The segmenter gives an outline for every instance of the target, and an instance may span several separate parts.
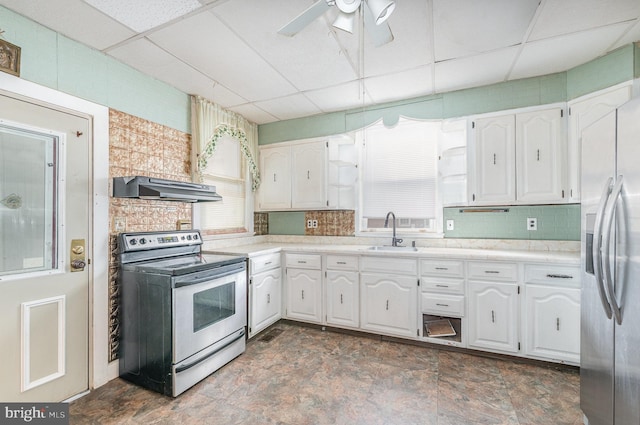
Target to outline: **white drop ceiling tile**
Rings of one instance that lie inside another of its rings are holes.
[[[351,82],[332,87],[305,92],[305,95],[324,112],[330,112],[344,110],[363,106],[363,97],[366,105],[372,104],[372,100],[368,95],[363,96],[362,92],[362,88],[359,81]]]
[[[273,0],[266,2],[257,2],[253,0],[235,0],[222,4],[211,11],[240,37],[246,41],[263,59],[269,63],[298,89],[302,91],[342,83],[357,78],[357,73],[345,56],[341,54],[340,47],[331,33],[324,16],[315,19],[298,33],[291,37],[276,33],[279,29],[308,7],[310,3],[305,1]]]
[[[281,120],[297,118],[314,115],[321,113],[322,111],[307,98],[302,93],[290,96],[258,102],[254,102],[257,107],[267,111],[272,115]]]
[[[165,50],[191,65],[215,81],[234,90],[240,96],[251,101],[262,100],[287,95],[295,92],[294,87],[276,71],[261,57],[211,13],[204,12],[175,23],[147,36],[154,42]]]
[[[474,56],[450,60],[436,63],[435,68],[435,91],[439,93],[473,87],[497,83],[505,80],[517,54],[519,49],[518,47],[509,47],[507,48]]]
[[[272,122],[278,121],[278,119],[267,112],[257,107],[253,104],[246,104],[228,108],[227,109],[238,114],[242,116],[248,120],[256,124],[264,124]]]
[[[211,100],[224,107],[245,103],[248,101],[235,94],[220,84],[213,83],[214,81],[158,47],[146,39],[141,38],[109,51],[110,55],[146,74],[165,82],[188,94],[196,94]]]
[[[394,101],[431,94],[434,92],[433,81],[432,65],[427,65],[411,70],[382,76],[372,77],[365,79],[365,85],[367,91],[375,103],[380,103]]]
[[[640,1],[636,0],[545,0],[537,21],[530,35],[529,40],[539,40],[559,35],[582,31],[588,29],[631,20],[640,17]]]
[[[101,50],[134,36],[135,32],[112,19],[80,0],[31,1],[17,0],[2,0],[0,3],[4,6],[74,40],[78,41],[98,50]]]
[[[610,49],[611,50],[618,48],[633,42],[640,41],[640,19],[635,22],[629,23],[629,27],[628,32],[625,33],[623,37],[616,42]]]
[[[433,16],[435,57],[436,61],[474,55],[514,45],[521,43],[539,4],[539,0],[485,0],[481,1],[473,0],[433,0]]]
[[[517,79],[560,72],[585,63],[605,53],[609,47],[619,38],[628,26],[627,24],[617,24],[586,31],[565,35],[526,44],[517,60],[509,79]],[[590,46],[586,50],[585,46]]]

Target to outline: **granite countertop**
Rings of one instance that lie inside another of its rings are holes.
[[[245,245],[218,248],[206,251],[222,253],[239,254],[249,257],[249,258],[265,254],[281,252],[311,253],[378,256],[384,257],[435,258],[449,259],[499,261],[519,261],[579,265],[580,261],[580,253],[571,251],[546,251],[464,248],[418,247],[416,251],[372,251],[368,245],[312,244],[284,243],[258,243]]]

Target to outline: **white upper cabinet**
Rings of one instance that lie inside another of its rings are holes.
[[[563,107],[521,113],[480,118],[474,121],[474,140],[470,163],[469,200],[471,205],[530,204],[565,203],[568,197],[565,190],[566,174],[566,138]]]
[[[565,168],[566,148],[565,137],[563,129],[563,111],[560,107],[548,110],[525,113],[516,115],[516,166],[517,200],[526,203],[562,203],[566,200],[564,186],[566,167]]]
[[[631,97],[631,85],[627,84],[622,87],[618,87],[614,89],[609,89],[581,98],[569,103],[568,155],[569,159],[568,192],[570,202],[579,202],[581,198],[581,189],[580,184],[581,174],[581,166],[580,162],[581,154],[581,139],[582,131],[587,127],[624,103],[628,101]]]
[[[269,146],[260,149],[260,169],[262,180],[259,190],[257,194],[258,200],[258,209],[263,210],[273,210],[291,207],[291,153],[290,146],[276,147]]]
[[[316,209],[326,207],[326,142],[318,142],[295,145],[291,147],[292,178],[291,181],[291,207],[295,209]]]
[[[487,205],[499,203],[512,203],[516,200],[515,169],[515,115],[510,115],[494,117],[475,120],[475,140],[474,161],[475,171],[472,175],[474,188],[471,194],[471,203],[477,205]]]

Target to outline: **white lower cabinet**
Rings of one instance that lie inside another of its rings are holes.
[[[359,308],[360,298],[358,264],[358,257],[327,256],[326,289],[326,322],[328,325],[357,328],[359,325]]]
[[[570,363],[578,365],[580,361],[580,289],[578,280],[579,272],[578,268],[539,266],[527,266],[527,281],[525,287],[525,300],[524,327],[527,337],[525,341],[525,352],[527,356]],[[541,282],[545,284],[530,284],[530,282]]]
[[[249,271],[250,275],[249,282],[249,311],[248,330],[249,338],[254,336],[281,318],[282,304],[281,300],[282,290],[282,275],[280,257],[280,253],[273,253],[255,257],[249,259]]]
[[[511,283],[486,282],[470,281],[468,285],[469,308],[468,321],[468,344],[470,348],[475,348],[512,353],[517,353],[519,349],[518,332],[519,320],[518,297],[518,285]]]
[[[412,337],[416,337],[417,291],[417,281],[416,277],[361,273],[361,328],[386,334]]]
[[[321,256],[314,254],[286,254],[286,317],[311,322],[318,323],[322,323],[322,283]]]

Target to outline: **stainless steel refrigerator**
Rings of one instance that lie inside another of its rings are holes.
[[[582,227],[581,248],[582,283],[581,314],[581,407],[590,425],[640,425],[640,99],[633,99],[593,124],[582,133],[582,190],[581,223]]]

